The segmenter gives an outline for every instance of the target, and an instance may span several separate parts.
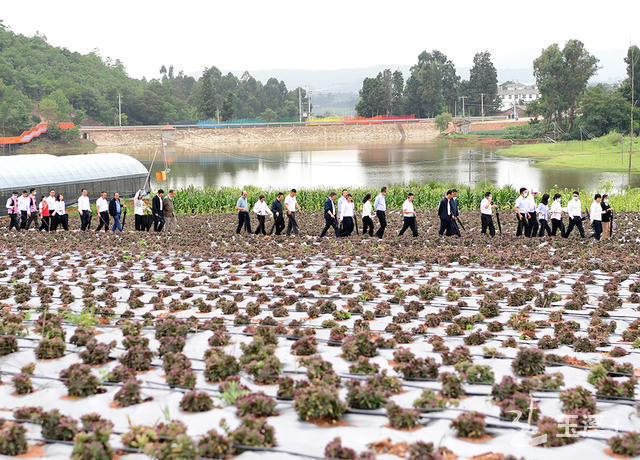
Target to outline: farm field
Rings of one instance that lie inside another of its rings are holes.
[[[52,458],[230,458],[451,459],[455,458],[600,459],[640,453],[636,390],[640,341],[639,214],[619,213],[613,240],[597,242],[576,239],[515,239],[512,216],[503,216],[503,234],[491,239],[479,234],[478,216],[462,216],[470,232],[455,240],[436,237],[439,224],[435,212],[418,213],[420,237],[395,237],[402,217],[391,211],[385,239],[316,237],[323,222],[321,211],[301,215],[302,237],[262,237],[235,234],[236,214],[179,215],[179,232],[170,235],[129,232],[119,235],[72,232],[7,234],[0,235],[0,397],[0,452]],[[69,226],[78,228],[75,216]]]

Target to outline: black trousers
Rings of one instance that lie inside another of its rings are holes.
[[[539,222],[539,231],[538,235],[539,237],[543,237],[545,232],[550,236],[552,236],[551,230],[546,219],[540,219]]]
[[[536,213],[535,212],[533,213],[529,213],[528,224],[528,225],[530,229],[530,234],[525,236],[534,237],[537,235],[539,226],[538,225],[538,221],[536,217]]]
[[[482,227],[481,232],[482,234],[486,234],[487,229],[489,229],[490,236],[493,237],[495,236],[495,229],[493,221],[492,216],[488,214],[482,214],[481,212],[481,221]]]
[[[593,223],[594,233],[593,237],[597,240],[600,240],[603,230],[602,226],[602,222],[594,219]]]
[[[27,211],[20,211],[21,215],[20,224],[20,228],[22,229],[26,229],[27,219],[28,218],[27,215],[28,215]]]
[[[449,221],[449,227],[445,234],[448,236],[456,235],[460,237],[461,235],[456,220],[452,216]]]
[[[138,231],[142,231],[144,230],[143,219],[143,215],[141,215],[135,214],[134,217],[135,230]]]
[[[11,230],[13,228],[17,229],[15,230],[20,230],[20,226],[17,214],[13,213],[14,214],[10,214],[10,223],[9,230]]]
[[[321,232],[320,237],[325,237],[326,233],[330,227],[333,227],[335,234],[336,237],[340,236],[339,235],[336,220],[335,218],[329,218],[331,217],[325,215],[325,226]]]
[[[238,224],[236,229],[236,233],[238,234],[241,232],[243,225],[245,228],[247,233],[251,233],[250,220],[249,212],[241,211],[238,214]]]
[[[287,214],[288,220],[286,234],[288,236],[290,235],[292,231],[293,231],[295,235],[299,235],[299,228],[297,224],[297,222],[295,218],[295,212],[292,212]]]
[[[451,234],[450,228],[450,219],[446,219],[440,218],[440,228],[438,232],[441,237],[446,231],[447,235]]]
[[[561,219],[551,219],[552,227],[550,236],[556,236],[558,230],[560,230],[560,236],[564,235],[564,227]]]
[[[86,210],[83,210],[81,214],[81,230],[85,232],[88,228],[90,220],[90,211]]]
[[[39,212],[35,211],[33,213],[32,211],[30,217],[28,217],[25,228],[28,230],[30,227],[32,222],[34,222],[34,228],[37,230],[39,228],[38,217],[38,213]]]
[[[108,232],[109,228],[109,224],[110,218],[108,211],[104,211],[99,213],[99,224],[97,228],[96,227],[96,232],[100,231],[100,229],[104,227],[104,232]]]
[[[41,223],[39,229],[39,230],[43,230],[48,231],[50,230],[51,221],[50,223],[50,216],[42,216]]]
[[[518,224],[516,232],[516,236],[520,236],[524,233],[525,237],[531,237],[531,233],[532,229],[530,225],[531,219],[527,217],[527,213],[521,213],[522,218],[519,218],[516,212],[516,217],[518,220]]]
[[[414,237],[418,236],[417,224],[415,216],[407,217],[405,216],[403,219],[403,225],[399,233],[399,236],[403,235],[406,230],[410,228]]]
[[[368,232],[370,236],[373,236],[373,232],[374,228],[373,220],[369,216],[365,216],[364,218],[363,216],[362,222],[363,226],[362,233],[364,235]]]
[[[386,217],[386,213],[387,212],[379,210],[375,212],[379,222],[379,227],[376,233],[376,234],[378,238],[382,238],[384,234],[385,229],[387,225]]]
[[[53,216],[57,219],[54,225],[56,227],[52,230],[57,230],[58,225],[61,225],[64,230],[68,231],[68,214],[63,214],[65,215],[59,215]]]
[[[258,222],[258,226],[255,232],[255,234],[257,234],[261,233],[266,236],[265,223],[265,216],[263,215],[257,215]]]
[[[154,231],[157,232],[161,232],[165,224],[164,212],[163,211],[159,211],[158,215],[154,215]]]
[[[353,231],[354,227],[354,222],[353,217],[349,216],[347,216],[342,218],[342,229],[341,236],[345,237],[350,236]]]
[[[280,235],[284,229],[285,228],[285,224],[284,217],[280,215],[280,216],[275,217],[274,225],[275,227],[275,233],[276,235]]]
[[[572,218],[571,218],[569,222],[569,225],[567,229],[565,234],[563,235],[566,239],[567,238],[573,230],[574,226],[578,228],[579,231],[582,238],[585,238],[585,232],[583,227],[582,220],[580,217],[576,216]]]

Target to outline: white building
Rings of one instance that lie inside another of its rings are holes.
[[[532,84],[529,85],[518,82],[509,82],[498,85],[498,94],[501,98],[501,110],[504,111],[519,105],[525,105],[539,98],[540,94],[536,85]]]

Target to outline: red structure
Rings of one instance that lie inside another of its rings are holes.
[[[0,137],[0,145],[7,145],[22,144],[27,143],[44,133],[46,133],[48,129],[48,122],[42,122],[28,130],[23,132],[21,135],[12,137]],[[75,126],[73,122],[62,122],[57,124],[60,129],[71,129]]]

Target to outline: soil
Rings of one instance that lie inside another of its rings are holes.
[[[315,420],[308,420],[307,422],[315,425],[322,428],[333,427],[338,427],[336,426],[345,427],[354,426],[342,420],[319,419]]]
[[[606,448],[605,450],[604,448],[604,453],[609,456],[613,458],[623,459],[632,458],[634,457],[630,456],[619,454],[614,453],[611,448]]]
[[[368,447],[372,449],[375,453],[377,455],[387,454],[394,455],[401,457],[405,456],[409,448],[410,444],[406,442],[399,442],[395,444],[392,443],[391,438],[386,438],[386,439],[368,444]]]
[[[504,454],[498,453],[488,452],[490,453],[486,453],[471,457],[471,460],[504,460],[505,456]]]
[[[386,424],[382,426],[398,431],[409,432],[413,432],[421,429],[425,427],[424,426],[420,424],[413,428],[395,428],[388,424]]]
[[[469,442],[476,443],[482,443],[490,440],[494,438],[495,437],[487,433],[483,436],[479,438],[457,436],[458,439]]]
[[[29,445],[26,453],[17,456],[14,458],[36,458],[45,457],[46,453],[42,447],[46,443],[37,443],[39,444]]]

